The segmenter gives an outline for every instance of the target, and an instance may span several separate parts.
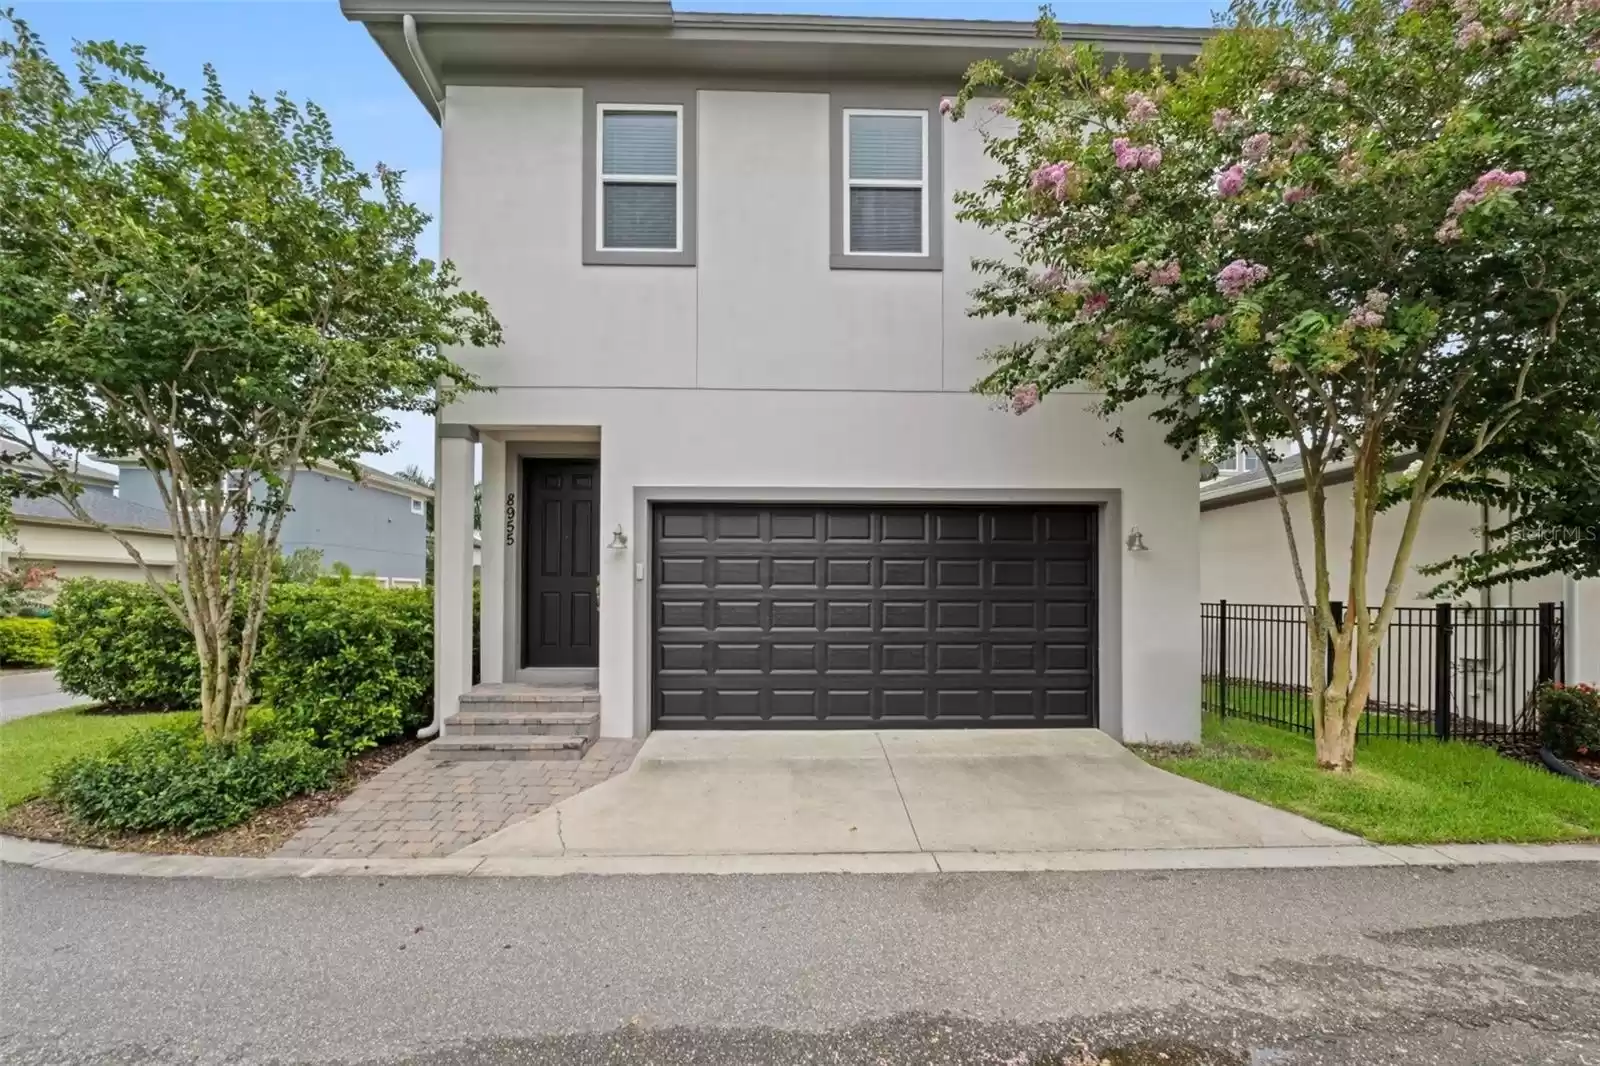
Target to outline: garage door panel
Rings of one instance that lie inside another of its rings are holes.
[[[1091,725],[1095,718],[1095,524],[1093,508],[989,507],[670,505],[654,511],[654,615],[652,713],[656,725],[704,728],[1041,725]]]

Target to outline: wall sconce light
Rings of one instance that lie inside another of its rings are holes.
[[[609,550],[621,552],[626,550],[628,545],[628,538],[620,523],[616,528],[608,545]]]
[[[1127,537],[1125,542],[1128,551],[1133,552],[1147,552],[1149,549],[1144,540],[1142,532],[1139,531],[1137,527],[1133,527]]]

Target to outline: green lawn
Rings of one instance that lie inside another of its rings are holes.
[[[1411,844],[1462,842],[1548,842],[1600,837],[1600,789],[1501,756],[1489,748],[1462,742],[1406,741],[1364,737],[1358,746],[1356,770],[1346,777],[1316,770],[1311,737],[1260,724],[1206,715],[1201,748],[1189,750],[1154,749],[1145,753],[1148,760],[1168,771],[1305,816],[1380,843]]]
[[[1314,720],[1310,698],[1305,693],[1271,688],[1236,679],[1229,684],[1227,704],[1231,710],[1240,714],[1261,716],[1282,728],[1300,727],[1309,735]],[[1380,713],[1369,710],[1361,718],[1361,736],[1433,736],[1432,722],[1408,719],[1392,714]],[[1204,684],[1206,702],[1213,705],[1221,702],[1221,687],[1213,680]]]
[[[192,720],[196,715],[193,711],[141,714],[96,714],[90,706],[66,709],[20,718],[0,725],[0,812],[42,793],[52,768],[74,756],[99,749],[132,732],[156,725]]]

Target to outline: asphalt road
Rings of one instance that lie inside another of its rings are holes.
[[[89,1063],[399,1063],[456,1066],[503,1063],[573,1066],[816,1064],[1058,1064],[1082,1045],[1122,1066],[1600,1063],[1600,868],[1572,866],[1022,875],[569,878],[507,880],[334,878],[251,882],[106,878],[10,867],[0,870],[0,1060],[11,1066]]]
[[[52,670],[0,671],[0,722],[91,702],[84,697],[70,694],[61,690]]]

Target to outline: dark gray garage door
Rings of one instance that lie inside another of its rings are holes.
[[[653,643],[652,716],[656,726],[684,728],[1092,726],[1096,716],[1096,514],[1090,507],[789,506],[673,504],[653,508]]]

